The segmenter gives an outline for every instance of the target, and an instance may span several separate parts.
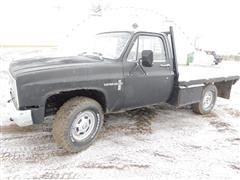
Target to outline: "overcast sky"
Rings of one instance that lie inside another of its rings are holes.
[[[0,44],[55,44],[70,35],[76,29],[80,32],[84,23],[87,23],[90,11],[93,4],[99,4],[106,9],[105,17],[109,13],[111,20],[118,24],[128,18],[128,13],[132,14],[136,12],[144,17],[139,16],[139,21],[142,26],[147,25],[148,21],[156,24],[160,24],[159,14],[166,17],[170,20],[174,21],[183,32],[188,36],[192,42],[196,39],[200,47],[207,48],[212,48],[223,53],[236,53],[240,52],[240,27],[239,23],[240,13],[238,0],[166,0],[123,0],[119,1],[107,0],[96,1],[98,0],[88,1],[70,0],[0,0]],[[125,10],[122,11],[116,10],[120,7]],[[100,26],[110,26],[107,23]],[[91,27],[94,28],[93,23]],[[106,11],[112,11],[111,13]]]

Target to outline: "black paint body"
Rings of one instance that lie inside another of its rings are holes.
[[[103,59],[103,60],[91,58],[83,56],[36,59],[19,60],[12,63],[9,68],[12,77],[16,79],[19,103],[18,110],[32,109],[33,123],[41,123],[46,115],[47,100],[55,95],[79,90],[100,92],[104,96],[105,108],[106,113],[111,112],[122,111],[139,107],[166,102],[178,106],[195,103],[200,101],[203,86],[192,87],[192,85],[205,84],[217,82],[222,90],[221,97],[230,98],[226,95],[230,94],[231,87],[239,78],[238,76],[205,80],[204,79],[190,82],[178,82],[178,75],[175,51],[174,40],[172,32],[158,33],[141,32],[133,33],[131,38],[119,59],[113,60]],[[166,52],[167,60],[165,63],[171,66],[163,66],[159,63],[154,63],[152,67],[142,67],[146,73],[145,75],[140,68],[136,66],[136,62],[127,62],[126,59],[136,37],[143,35],[159,36],[163,39]],[[114,83],[117,85],[109,86],[105,84]],[[117,84],[121,80],[120,90]],[[172,40],[169,41],[168,35]]]

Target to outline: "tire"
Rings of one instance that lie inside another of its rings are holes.
[[[102,108],[100,104],[96,101],[92,99],[85,97],[74,97],[62,105],[58,111],[53,122],[53,131],[52,131],[55,142],[61,147],[63,147],[66,151],[71,152],[79,152],[84,150],[92,144],[96,138],[102,126],[104,117]]]
[[[195,113],[204,115],[210,113],[212,110],[216,102],[217,96],[217,90],[216,86],[211,84],[211,85],[206,86],[203,90],[200,102],[192,105],[193,110]],[[209,97],[212,96],[212,98]]]

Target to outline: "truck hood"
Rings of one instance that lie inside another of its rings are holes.
[[[69,57],[64,57],[44,58],[34,58],[30,59],[18,60],[12,62],[9,67],[9,70],[14,77],[17,75],[15,74],[20,74],[28,72],[39,71],[49,69],[62,67],[69,66],[73,66],[81,64],[90,63],[96,63],[102,61],[100,60],[83,56],[71,56]]]

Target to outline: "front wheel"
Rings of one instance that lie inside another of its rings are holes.
[[[202,93],[202,96],[200,102],[192,105],[194,113],[202,114],[202,115],[210,113],[214,106],[216,102],[217,96],[217,89],[215,85],[209,85],[205,87]]]
[[[76,97],[67,101],[59,110],[56,115],[55,119],[53,123],[53,136],[57,144],[64,148],[66,150],[70,152],[78,152],[83,150],[90,146],[97,136],[100,130],[103,123],[103,113],[102,108],[100,104],[94,100],[86,97]]]

